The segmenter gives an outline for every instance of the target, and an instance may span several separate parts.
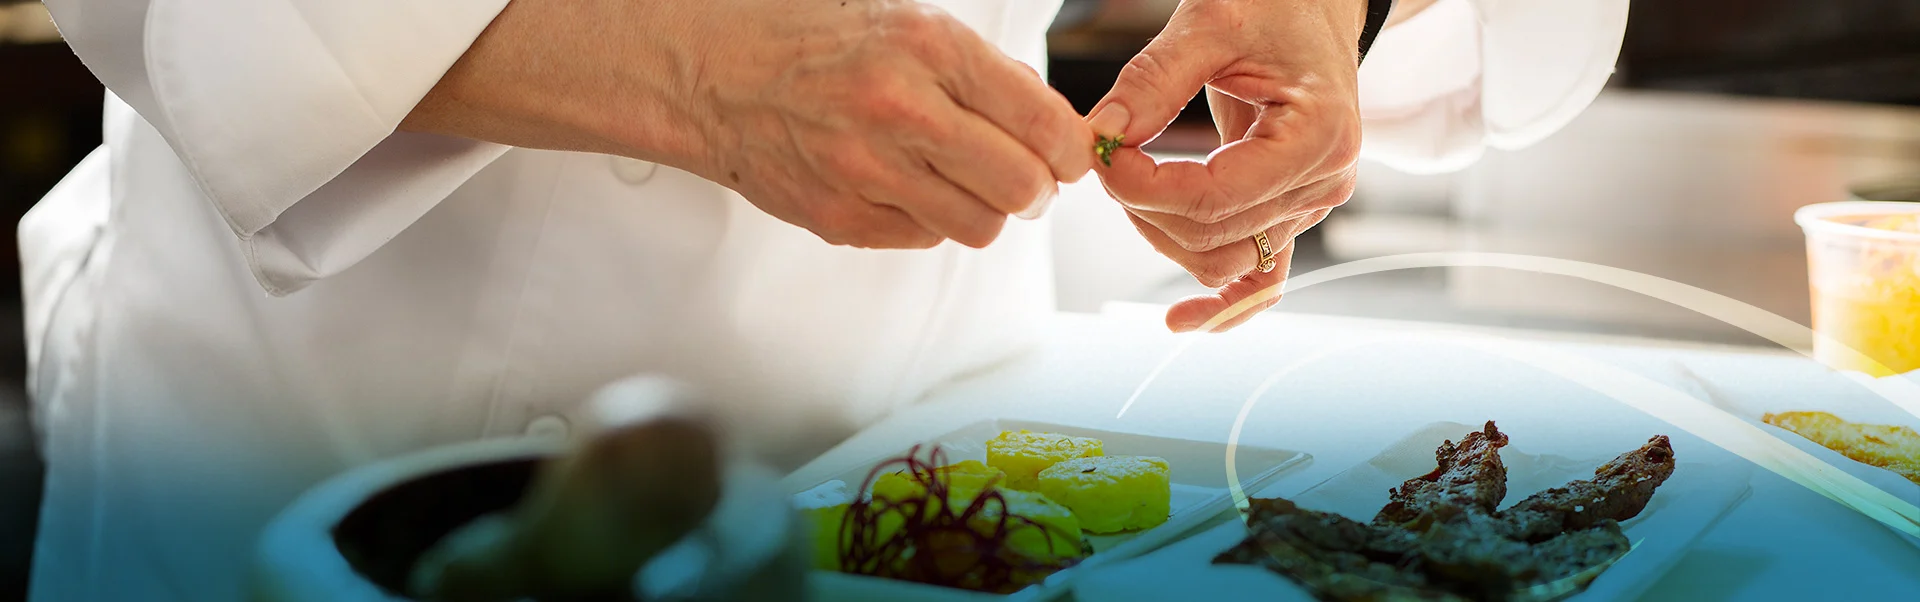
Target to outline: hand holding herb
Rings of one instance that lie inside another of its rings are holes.
[[[809,3],[763,0],[636,2],[617,0],[514,0],[403,123],[403,129],[530,147],[621,155],[676,167],[731,189],[772,217],[803,227],[831,244],[873,248],[928,248],[949,240],[979,248],[996,240],[1010,214],[1037,218],[1062,182],[1077,181],[1093,168],[1093,133],[1068,101],[1028,68],[947,12],[913,0],[879,0]],[[614,35],[641,29],[649,35]]]
[[[1087,122],[1096,135],[1114,137],[1095,146],[1103,185],[1126,209],[1135,226],[1157,251],[1175,261],[1218,294],[1183,299],[1168,310],[1167,325],[1173,331],[1232,328],[1275,302],[1290,265],[1293,238],[1312,227],[1352,194],[1360,141],[1358,94],[1358,40],[1369,10],[1368,0],[1187,0],[1180,3],[1166,28],[1123,69],[1111,92],[1093,108]],[[1158,137],[1199,92],[1205,92],[1222,146],[1203,159],[1158,161],[1132,148],[1118,145],[1121,135],[1137,144]]]

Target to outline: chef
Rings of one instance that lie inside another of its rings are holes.
[[[1517,148],[1547,135],[1588,104],[1608,75],[1624,27],[1626,0],[1189,0],[1087,120],[1044,85],[1044,35],[1059,0],[654,0],[47,0],[62,35],[108,89],[104,141],[21,222],[32,398],[49,468],[31,588],[35,602],[239,600],[256,530],[303,489],[350,466],[425,447],[492,436],[566,436],[572,407],[600,385],[634,373],[666,373],[713,389],[741,434],[790,465],[940,382],[1008,360],[1030,343],[1053,305],[1045,206],[1058,186],[1096,169],[1151,243],[1222,293],[1181,303],[1167,318],[1177,331],[1283,277],[1287,242],[1347,197],[1358,154],[1416,171],[1459,168],[1487,146]],[[1137,150],[1198,90],[1206,89],[1227,147],[1205,162],[1157,163]],[[1095,167],[1096,136],[1121,137],[1110,166]],[[1390,20],[1356,73],[1362,41]]]

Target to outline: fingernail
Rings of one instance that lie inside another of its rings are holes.
[[[1015,215],[1026,220],[1034,220],[1043,216],[1057,197],[1057,192],[1052,192],[1044,195],[1026,209]]]
[[[1095,133],[1102,136],[1111,137],[1123,135],[1130,122],[1130,111],[1123,105],[1116,103],[1111,103],[1096,111],[1089,119],[1088,124]]]

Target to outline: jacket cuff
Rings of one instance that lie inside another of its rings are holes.
[[[1360,70],[1360,102],[1366,139],[1362,155],[1404,171],[1427,173],[1457,170],[1468,166],[1489,147],[1512,150],[1532,145],[1564,127],[1591,104],[1610,77],[1624,37],[1628,0],[1559,0],[1551,3],[1510,0],[1441,0],[1384,33]]]
[[[244,239],[260,232],[299,202],[348,171],[386,138],[506,4],[506,0],[430,0],[398,3],[375,0],[153,0],[145,17],[145,69],[159,116],[149,116],[235,232]]]
[[[249,266],[260,285],[271,295],[282,296],[297,292],[314,282],[341,273],[374,253],[427,213],[479,171],[506,152],[506,146],[438,135],[397,133],[383,141],[342,174],[278,214],[275,220],[241,239]]]
[[[1629,0],[1559,0],[1552,2],[1509,0],[1474,0],[1481,22],[1483,107],[1489,144],[1499,148],[1514,149],[1529,146],[1562,129],[1593,102],[1612,75],[1623,41],[1628,18]]]

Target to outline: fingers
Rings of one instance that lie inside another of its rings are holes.
[[[919,150],[932,170],[982,201],[991,208],[1003,214],[1017,214],[1030,219],[1039,216],[1057,193],[1057,180],[1048,165],[1018,141],[978,115],[956,110],[954,134],[941,139],[925,140]]]
[[[1268,290],[1269,285],[1282,282],[1290,263],[1294,238],[1324,220],[1331,210],[1321,210],[1266,229],[1270,240],[1282,247],[1275,255],[1276,269],[1264,274],[1256,269],[1260,258],[1257,246],[1249,239],[1210,252],[1196,253],[1179,249],[1161,232],[1136,216],[1130,215],[1139,231],[1161,252],[1189,271],[1205,286],[1221,289],[1217,293],[1183,300],[1170,310],[1168,326],[1178,332],[1190,331],[1206,324],[1210,329],[1224,323],[1229,327],[1239,324],[1229,319],[1237,316],[1222,316],[1215,322],[1216,315],[1248,299],[1256,299],[1247,305],[1233,309],[1235,314],[1256,312],[1277,302],[1278,289]]]
[[[1358,118],[1336,117],[1303,110],[1297,105],[1271,105],[1262,107],[1243,139],[1225,145],[1209,156],[1206,163],[1212,191],[1219,195],[1222,207],[1203,213],[1196,219],[1223,218],[1247,207],[1249,198],[1264,198],[1343,171],[1351,171],[1358,162],[1360,139]]]
[[[1205,93],[1208,100],[1209,109],[1212,116],[1223,145],[1245,138],[1259,112],[1258,107],[1212,88],[1207,88]]]
[[[1268,233],[1271,240],[1285,235],[1285,245],[1275,253],[1275,267],[1271,272],[1250,271],[1226,285],[1212,295],[1200,295],[1181,300],[1169,308],[1166,324],[1174,332],[1189,332],[1199,330],[1222,332],[1237,327],[1278,303],[1290,270],[1297,236],[1322,222],[1330,211],[1323,210],[1276,227]]]
[[[954,101],[983,117],[1043,160],[1057,181],[1076,182],[1093,168],[1094,134],[1066,99],[1040,79],[1031,67],[1004,55],[980,40],[966,65],[948,76],[947,86]]]
[[[857,198],[835,198],[815,204],[805,220],[793,220],[795,224],[807,229],[829,244],[874,249],[923,249],[935,247],[946,238],[923,226],[907,213],[896,207],[868,202]]]
[[[1178,301],[1169,308],[1166,318],[1166,324],[1170,331],[1178,333],[1198,331],[1223,332],[1249,321],[1259,313],[1276,305],[1281,297],[1282,287],[1290,271],[1294,245],[1290,240],[1275,256],[1276,267],[1273,271],[1265,273],[1254,271],[1226,285],[1214,294],[1193,296]]]
[[[1219,222],[1209,223],[1198,222],[1176,214],[1133,209],[1132,213],[1158,228],[1183,249],[1198,252],[1209,251],[1244,240],[1277,224],[1344,204],[1352,195],[1354,184],[1354,171],[1348,170],[1306,185]]]
[[[1299,187],[1351,169],[1357,161],[1358,132],[1347,133],[1345,127],[1314,120],[1287,105],[1264,106],[1244,138],[1225,145],[1202,162],[1179,160],[1160,162],[1134,148],[1114,151],[1111,166],[1100,169],[1102,183],[1116,199],[1132,209],[1180,215],[1200,223],[1218,223]]]
[[[1185,37],[1179,26],[1170,23],[1169,27],[1123,67],[1112,89],[1092,110],[1087,121],[1095,134],[1108,137],[1123,135],[1126,146],[1138,146],[1159,135],[1204,86],[1222,67],[1220,57],[1211,44],[1188,44],[1178,41]]]
[[[922,228],[935,234],[973,248],[983,248],[995,240],[1005,225],[1006,214],[993,210],[982,200],[949,181],[929,166],[923,166],[911,181],[912,188],[893,187],[886,196],[870,198],[875,204],[895,208],[903,212]]]
[[[1250,238],[1211,251],[1195,252],[1182,249],[1164,233],[1136,215],[1129,213],[1129,218],[1141,234],[1158,252],[1172,260],[1186,270],[1201,284],[1210,288],[1221,287],[1254,270],[1259,260],[1258,248]],[[1291,222],[1268,229],[1270,242],[1281,246],[1287,240]]]

